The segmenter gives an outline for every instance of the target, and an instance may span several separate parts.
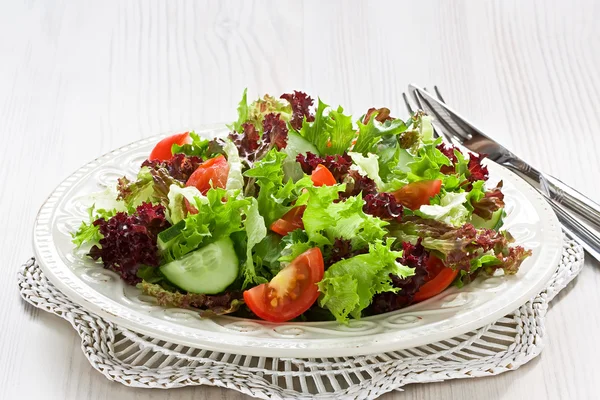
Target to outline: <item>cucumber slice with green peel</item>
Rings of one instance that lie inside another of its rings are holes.
[[[504,218],[506,214],[504,209],[499,209],[493,213],[491,218],[488,221],[474,214],[471,217],[471,221],[472,225],[476,228],[482,228],[489,229],[498,230],[502,227]]]
[[[160,267],[160,270],[169,281],[180,288],[192,293],[205,294],[217,294],[223,292],[228,286],[232,284],[237,277],[239,272],[239,261],[236,255],[232,241],[228,237],[205,246],[178,259]]]
[[[185,227],[185,221],[183,220],[158,234],[157,240],[157,244],[160,252],[164,252],[171,247],[172,243],[180,234]]]

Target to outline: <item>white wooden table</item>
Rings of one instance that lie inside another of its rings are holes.
[[[0,293],[0,399],[154,399],[243,398],[240,394],[215,388],[190,388],[167,391],[131,389],[109,381],[91,368],[81,352],[78,338],[66,322],[25,305],[18,296],[14,279],[17,267],[32,255],[31,240],[32,224],[38,207],[57,184],[80,165],[116,147],[155,133],[234,119],[236,104],[244,87],[253,95],[301,89],[359,115],[371,106],[388,106],[398,114],[404,113],[401,95],[409,82],[440,85],[448,101],[525,158],[599,201],[600,141],[600,3],[592,1],[396,1],[382,2],[334,1],[176,2],[156,1],[5,1],[0,3],[0,216],[2,268],[6,280]],[[489,378],[413,386],[385,398],[503,399],[524,398],[580,399],[597,397],[600,321],[600,265],[589,260],[579,278],[555,300],[549,314],[547,347],[540,357],[515,372]]]

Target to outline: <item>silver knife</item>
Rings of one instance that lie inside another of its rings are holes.
[[[489,137],[445,104],[420,88],[410,85],[409,89],[417,98],[422,107],[436,118],[437,122],[442,125],[445,136],[451,136],[450,139],[475,152],[482,154],[487,154],[488,158],[510,169],[524,178],[531,184],[550,198],[559,205],[567,208],[584,221],[600,231],[600,205],[558,179],[535,168],[521,159],[509,150]]]

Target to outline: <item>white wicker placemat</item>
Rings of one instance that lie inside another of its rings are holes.
[[[376,355],[338,358],[326,358],[308,359],[255,357],[215,352],[168,343],[124,329],[93,314],[74,304],[48,281],[33,258],[22,266],[17,276],[22,298],[34,306],[55,314],[70,322],[82,339],[82,349],[92,366],[108,378],[128,386],[143,388],[173,388],[192,385],[210,385],[232,389],[254,397],[279,399],[340,398],[372,399],[392,390],[400,390],[405,384],[434,382],[450,379],[489,376],[516,369],[538,355],[544,346],[545,332],[544,321],[549,301],[578,274],[583,266],[583,249],[574,242],[565,240],[561,262],[544,291],[512,313],[485,327],[451,339],[420,347]]]

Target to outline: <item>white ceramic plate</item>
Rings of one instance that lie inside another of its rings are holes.
[[[258,356],[283,357],[334,357],[378,353],[413,347],[450,338],[484,326],[514,310],[538,293],[553,273],[560,257],[562,236],[557,219],[546,202],[526,183],[505,169],[493,163],[488,163],[491,180],[503,180],[508,217],[505,225],[515,237],[517,243],[533,250],[533,256],[526,260],[517,275],[480,278],[460,290],[452,288],[429,300],[398,311],[354,321],[347,326],[331,322],[273,324],[225,316],[213,319],[202,319],[192,310],[168,309],[155,305],[152,298],[145,297],[134,287],[128,286],[115,274],[81,255],[74,254],[70,235],[87,216],[88,195],[116,182],[123,175],[134,176],[159,137],[153,137],[126,146],[101,157],[81,168],[59,185],[40,209],[34,229],[34,246],[38,261],[51,282],[75,302],[110,321],[141,333],[174,343],[224,352]],[[195,131],[207,137],[224,133],[215,126]]]

